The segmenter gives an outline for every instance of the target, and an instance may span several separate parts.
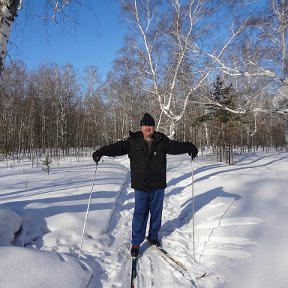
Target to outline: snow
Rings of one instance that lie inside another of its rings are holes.
[[[192,165],[188,155],[168,156],[167,180],[168,186],[165,191],[165,198],[161,236],[164,248],[188,269],[189,273],[184,272],[162,256],[146,243],[142,244],[138,268],[137,287],[193,287],[218,288],[222,287],[235,288],[281,288],[288,287],[288,280],[285,273],[288,266],[288,253],[286,219],[288,219],[287,175],[288,169],[288,152],[259,153],[245,154],[235,158],[235,164],[231,166],[217,162],[207,156],[197,158]],[[67,287],[74,288],[126,287],[129,283],[130,260],[128,256],[134,200],[133,190],[130,186],[129,161],[127,156],[113,158],[104,157],[104,161],[99,164],[97,168],[90,157],[75,158],[71,157],[60,160],[53,160],[49,176],[40,165],[33,167],[29,161],[17,163],[7,160],[0,163],[0,270],[1,288]],[[80,246],[85,216],[90,192],[93,192],[81,252]],[[194,195],[194,236],[193,233],[193,193]],[[205,272],[207,277],[196,279]]]

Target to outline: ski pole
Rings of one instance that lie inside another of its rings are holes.
[[[195,219],[194,219],[195,214],[195,210],[194,193],[194,162],[192,156],[191,158],[191,166],[192,170],[191,175],[192,199],[192,217],[193,217],[192,221],[192,225],[193,241],[193,257],[196,262],[195,253]]]
[[[84,223],[83,229],[82,232],[81,241],[79,250],[78,259],[80,259],[82,247],[83,245],[83,241],[86,228],[87,221],[90,207],[90,204],[92,197],[93,190],[95,181],[96,175],[98,164],[98,162],[96,162],[96,165],[93,179],[91,188],[91,192],[90,193],[88,202],[87,207]]]

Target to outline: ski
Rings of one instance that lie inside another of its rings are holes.
[[[137,263],[138,257],[132,257],[131,275],[131,286],[129,287],[134,288],[135,288],[135,280],[137,276]]]
[[[203,274],[196,276],[197,281],[198,280],[207,276],[208,276],[206,272],[203,273]]]
[[[174,267],[179,269],[183,272],[184,272],[191,277],[188,269],[184,264],[177,260],[168,253],[164,248],[160,246],[156,246],[152,244],[149,240],[150,239],[147,239],[148,243],[152,246],[155,247],[156,251],[160,253],[166,260],[170,261],[170,262]],[[196,279],[200,279],[206,277],[207,275],[206,271],[205,273],[204,273],[200,275],[196,276]]]
[[[160,254],[167,258],[183,270],[188,273],[189,272],[186,266],[182,263],[171,256],[164,248],[160,246],[156,246],[151,243],[147,237],[147,239],[148,243],[152,246],[156,248],[158,252],[162,253]]]

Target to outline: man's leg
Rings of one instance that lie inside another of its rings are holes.
[[[151,213],[150,222],[150,226],[149,231],[148,238],[153,239],[158,239],[158,234],[160,230],[161,226],[162,216],[163,207],[164,195],[164,190],[166,189],[157,189],[157,190],[150,192],[150,215]]]
[[[137,190],[135,190],[135,204],[133,217],[132,222],[132,246],[138,246],[144,241],[145,237],[147,223],[149,211],[149,192],[145,192]]]

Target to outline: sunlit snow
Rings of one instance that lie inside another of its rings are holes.
[[[166,190],[161,235],[163,246],[172,256],[188,268],[189,273],[183,272],[157,253],[146,242],[142,245],[138,268],[137,287],[143,288],[154,287],[259,288],[281,288],[288,287],[286,272],[288,265],[288,254],[286,220],[288,216],[287,178],[288,166],[288,152],[272,152],[268,154],[258,152],[235,157],[235,164],[231,166],[217,162],[206,156],[197,158],[192,165],[188,155],[168,156],[167,174],[168,186]],[[60,160],[53,160],[49,176],[42,168],[41,164],[32,166],[29,161],[15,162],[11,160],[3,160],[0,165],[0,288],[66,288],[81,288],[122,287],[123,283],[129,285],[129,275],[130,267],[129,250],[134,199],[133,190],[130,186],[129,161],[127,156],[113,158],[104,157],[104,161],[96,167],[91,157],[67,158]],[[80,250],[81,238],[89,195],[93,188],[93,193],[81,252]],[[196,279],[205,272],[207,277]],[[193,199],[195,213],[193,226]]]

